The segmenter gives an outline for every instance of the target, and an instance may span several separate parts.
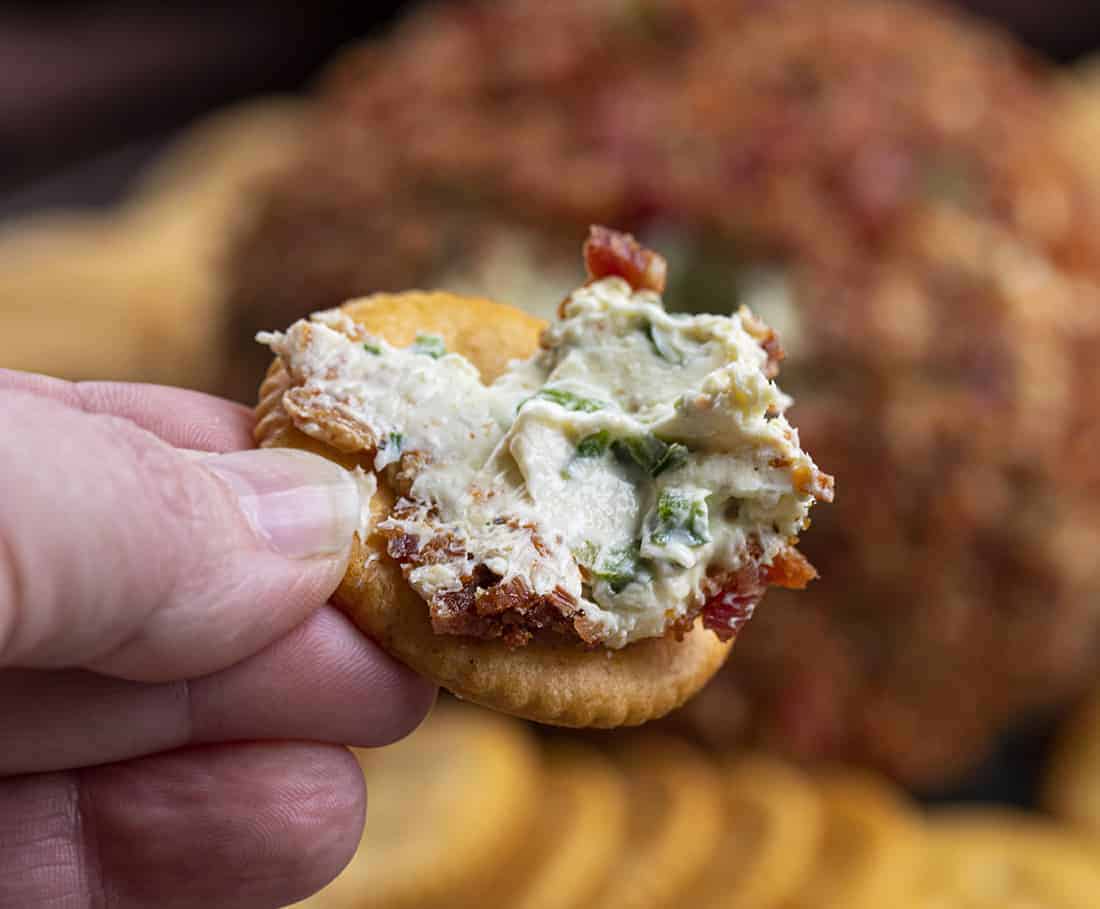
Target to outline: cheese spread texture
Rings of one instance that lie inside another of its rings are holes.
[[[402,500],[379,529],[405,540],[405,551],[433,552],[405,574],[416,592],[442,611],[479,570],[504,588],[557,602],[585,639],[616,649],[642,638],[662,636],[713,593],[706,579],[734,575],[751,561],[764,567],[794,543],[815,498],[830,498],[830,481],[800,447],[797,433],[782,414],[790,402],[769,377],[769,355],[761,343],[771,332],[744,309],[732,317],[668,315],[652,290],[634,291],[623,277],[609,276],[580,287],[562,306],[562,318],[544,332],[541,350],[486,386],[473,365],[430,334],[401,349],[367,333],[339,310],[320,312],[281,333],[260,334],[298,384],[284,402],[301,431],[346,449],[372,452],[376,471],[412,465]]]

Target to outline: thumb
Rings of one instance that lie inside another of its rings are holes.
[[[281,636],[327,600],[343,575],[352,536],[360,521],[360,495],[354,478],[340,467],[312,454],[286,450],[246,451],[194,459],[122,418],[82,412],[51,400],[15,392],[0,392],[0,431],[8,442],[0,451],[0,666],[47,667],[78,666],[137,680],[154,681],[204,674],[238,661]]]

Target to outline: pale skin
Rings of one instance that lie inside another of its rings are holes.
[[[342,745],[384,746],[414,729],[433,703],[435,689],[381,651],[326,602],[343,574],[359,508],[358,489],[335,466],[307,455],[244,451],[251,448],[251,413],[239,405],[183,390],[113,383],[72,383],[0,369],[0,735],[0,907],[280,906],[308,896],[334,876],[353,854],[363,826],[366,792],[355,760]]]

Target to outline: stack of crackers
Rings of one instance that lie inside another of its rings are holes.
[[[221,260],[230,237],[248,220],[253,183],[289,161],[301,134],[302,106],[298,100],[271,98],[227,109],[190,128],[146,171],[121,203],[103,211],[54,211],[14,220],[0,228],[0,367],[41,372],[74,380],[97,379],[144,381],[215,390],[222,384],[221,362],[228,358],[223,336]]]
[[[1100,831],[1100,697],[1063,747],[1047,802],[1078,825],[990,806],[922,809],[896,786],[870,773],[848,769],[807,771],[769,756],[745,752],[717,759],[679,738],[648,732],[594,738],[536,738],[531,726],[473,707],[445,701],[414,736],[388,749],[358,752],[371,795],[368,822],[359,850],[346,870],[327,888],[298,906],[310,909],[449,907],[506,907],[541,909],[697,907],[701,909],[877,909],[930,907],[1100,907],[1100,839],[1091,841],[1087,824]]]

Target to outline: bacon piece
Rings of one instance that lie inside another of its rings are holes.
[[[440,634],[450,634],[487,640],[500,639],[511,648],[526,646],[537,634],[551,634],[576,640],[578,635],[569,618],[575,609],[575,602],[563,591],[556,591],[544,597],[536,596],[518,579],[504,584],[482,565],[460,590],[438,596],[429,604],[433,630]]]
[[[722,642],[736,638],[740,630],[750,619],[765,590],[762,585],[749,591],[743,592],[733,589],[721,591],[707,600],[702,610],[703,627],[713,632]]]
[[[766,353],[768,358],[764,370],[766,376],[770,379],[775,378],[779,373],[779,364],[785,357],[785,352],[781,345],[778,337],[774,331],[769,328],[767,336],[759,344]]]
[[[707,578],[703,590],[707,597],[701,611],[703,626],[714,633],[722,641],[732,640],[750,619],[756,606],[763,597],[768,586],[757,560],[762,554],[758,543],[751,541],[749,549],[749,560],[738,570],[727,575]]]
[[[817,571],[799,550],[792,546],[783,550],[775,556],[771,565],[763,568],[763,578],[766,585],[798,590],[805,589],[809,582],[819,577]]]
[[[747,309],[743,308],[739,314],[743,325],[747,332],[754,337],[767,355],[767,359],[764,369],[765,375],[769,378],[775,378],[779,372],[779,365],[786,355],[776,332]]]
[[[667,263],[663,257],[638,243],[632,235],[593,224],[583,248],[583,254],[589,278],[595,280],[615,275],[626,280],[634,290],[649,290],[662,293],[665,286]]]
[[[804,589],[810,581],[817,577],[817,572],[801,552],[792,545],[776,555],[771,565],[760,565],[755,561],[761,554],[750,548],[751,561],[738,571],[723,578],[709,579],[708,585],[713,592],[709,593],[701,612],[704,627],[712,631],[723,641],[732,640],[752,616],[755,608],[771,585],[791,589]]]
[[[511,648],[524,646],[538,634],[550,633],[591,644],[585,632],[574,624],[580,617],[575,598],[559,586],[543,596],[533,592],[520,577],[505,581],[483,564],[476,564],[460,577],[461,588],[432,596],[428,603],[433,630],[439,634],[450,634],[483,639],[500,639]],[[469,565],[471,560],[462,540],[440,529],[424,540],[402,531],[396,526],[381,526],[379,531],[387,538],[389,555],[399,563],[407,579],[417,567],[434,564]],[[395,504],[392,513],[398,520],[409,519],[418,513],[419,505],[404,499]],[[548,551],[532,526],[515,521],[513,527],[531,532],[532,544],[541,554]]]

